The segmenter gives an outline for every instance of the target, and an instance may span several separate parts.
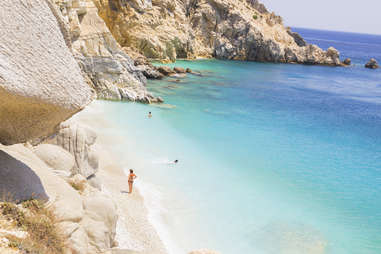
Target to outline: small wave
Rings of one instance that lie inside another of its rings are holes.
[[[136,187],[144,198],[144,204],[148,211],[148,218],[149,222],[153,225],[161,239],[169,254],[173,254],[184,253],[184,251],[180,251],[178,247],[174,242],[169,232],[168,227],[165,222],[164,217],[169,213],[167,209],[163,206],[163,197],[161,192],[151,184],[140,181],[136,183]]]

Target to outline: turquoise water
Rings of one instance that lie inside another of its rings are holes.
[[[381,37],[366,35],[333,33],[330,42],[346,56],[354,57],[355,66],[344,68],[208,60],[192,61],[177,61],[176,66],[188,67],[201,72],[202,76],[189,75],[178,82],[173,78],[149,82],[149,90],[163,97],[172,107],[157,107],[132,103],[117,103],[101,102],[109,117],[118,125],[118,130],[125,138],[114,148],[125,155],[126,166],[134,168],[142,181],[152,184],[160,194],[161,201],[166,210],[162,213],[162,218],[175,245],[169,249],[179,249],[184,253],[193,249],[208,248],[217,250],[224,254],[248,253],[269,254],[285,253],[289,254],[328,253],[340,254],[361,253],[381,253],[381,70],[368,70],[362,67],[371,53],[376,57],[381,55]],[[328,32],[301,29],[300,33],[306,33],[309,41],[326,47]],[[175,159],[180,160],[176,166],[165,163]],[[146,118],[148,111],[152,111],[153,119]]]

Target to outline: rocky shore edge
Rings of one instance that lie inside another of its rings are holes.
[[[119,1],[79,0],[74,1],[60,0],[46,0],[57,20],[67,46],[71,51],[79,65],[86,81],[94,90],[98,99],[135,101],[145,103],[160,103],[164,100],[155,96],[146,90],[147,79],[159,79],[167,75],[175,75],[154,67],[150,62],[153,58],[172,63],[179,57],[187,59],[208,58],[271,62],[327,65],[332,66],[343,66],[339,52],[332,47],[325,51],[316,46],[306,43],[299,34],[284,26],[281,17],[269,12],[262,4],[255,0],[240,1],[232,0],[226,2],[218,0],[204,2],[195,0],[185,3],[178,1],[170,3],[165,0],[150,2],[133,1],[123,4]],[[128,44],[125,38],[130,38]]]
[[[99,14],[102,10],[98,1],[86,0],[67,1],[63,0],[1,0],[0,30],[4,36],[0,37],[0,181],[1,200],[18,202],[31,199],[47,201],[46,205],[53,208],[59,220],[59,226],[68,244],[64,254],[133,253],[137,250],[120,248],[117,240],[118,218],[131,216],[144,210],[139,194],[129,201],[125,201],[113,188],[120,190],[124,180],[120,168],[110,162],[111,156],[101,157],[108,152],[97,143],[98,135],[90,128],[70,120],[72,116],[87,107],[95,98],[111,100],[127,100],[148,103],[159,103],[163,100],[150,94],[145,87],[148,78],[161,78],[165,76],[201,75],[191,70],[179,68],[155,67],[145,59],[131,58],[125,47],[121,46]],[[247,7],[236,0],[229,4],[217,0],[200,5],[197,0],[188,11],[194,20],[207,27],[217,20],[216,11],[227,14],[220,21],[225,26],[218,28],[227,35],[214,42],[212,52],[201,43],[200,48],[206,50],[204,55],[224,59],[249,60],[312,64],[341,65],[338,52],[333,48],[323,51],[315,45],[302,45],[303,41],[294,33],[285,32],[280,18],[263,10],[255,1],[249,3],[252,7],[245,17],[235,12]],[[141,238],[145,249],[139,253],[166,253],[158,235],[142,216],[138,223],[126,228]],[[268,28],[271,35],[278,30],[280,45],[271,39],[258,40],[262,33],[254,29],[256,21]],[[0,231],[0,247],[12,252],[15,246],[8,246],[5,240],[9,232]],[[259,41],[266,43],[258,46],[255,54],[246,47],[233,47],[233,45],[250,46]],[[229,28],[236,25],[241,33],[233,35]],[[167,52],[179,55],[172,43]],[[262,14],[261,21],[250,14],[257,11]],[[200,19],[209,13],[215,20]],[[249,32],[253,33],[250,40],[242,40]],[[198,39],[203,38],[202,31],[195,31]],[[230,12],[233,5],[241,8]],[[281,46],[290,42],[291,48]],[[379,66],[371,61],[369,67]],[[176,15],[166,15],[171,20]],[[194,253],[210,253],[202,250]],[[199,51],[196,56],[202,56],[203,52]],[[175,1],[174,12],[179,3]],[[9,195],[13,200],[4,200]],[[107,193],[108,188],[113,194]]]

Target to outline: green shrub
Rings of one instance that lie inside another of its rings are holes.
[[[253,15],[253,19],[256,20],[258,19],[258,16],[257,15]]]

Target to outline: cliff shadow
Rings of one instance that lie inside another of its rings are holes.
[[[32,199],[47,200],[49,199],[47,195],[40,179],[34,171],[28,166],[22,162],[13,157],[4,151],[0,150],[0,201],[14,202],[18,203],[23,201]]]

